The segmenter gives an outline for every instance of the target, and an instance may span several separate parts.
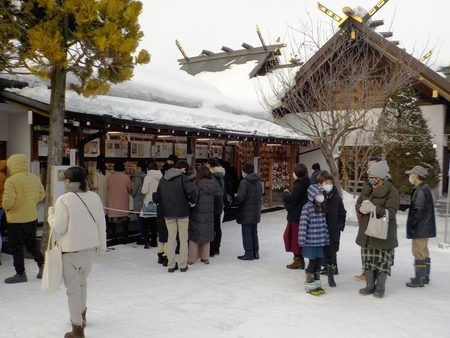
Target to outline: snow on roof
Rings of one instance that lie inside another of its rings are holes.
[[[66,110],[74,112],[95,115],[109,114],[117,118],[153,123],[173,127],[180,126],[206,130],[205,126],[218,128],[265,136],[306,140],[308,138],[275,123],[270,113],[264,110],[259,104],[246,102],[228,97],[213,86],[180,70],[174,71],[155,65],[150,65],[136,67],[134,77],[130,81],[116,85],[112,85],[108,95],[100,95],[94,98],[85,98],[70,90],[66,90]],[[16,79],[30,84],[22,89],[12,88],[6,90],[17,94],[44,103],[50,104],[50,91],[47,84],[39,81],[29,76],[21,76]]]

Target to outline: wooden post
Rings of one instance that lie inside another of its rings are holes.
[[[187,153],[188,159],[191,158],[191,164],[195,170],[196,168],[196,138],[194,137],[187,137]]]
[[[269,182],[268,189],[268,207],[272,207],[273,201],[273,158],[271,158],[269,163],[268,178]]]

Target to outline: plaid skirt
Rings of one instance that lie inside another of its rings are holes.
[[[365,248],[361,248],[361,255],[362,263],[364,267],[364,270],[375,270],[379,273],[387,273],[390,277],[391,273],[391,268],[394,264],[394,249],[379,249]]]

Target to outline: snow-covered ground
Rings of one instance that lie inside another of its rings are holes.
[[[358,290],[365,284],[355,280],[354,275],[360,272],[360,249],[354,242],[357,230],[351,197],[345,197],[349,214],[347,226],[341,238],[341,249],[338,255],[339,274],[336,278],[337,288],[329,288],[325,276],[321,276],[327,293],[318,297],[307,294],[303,288],[304,270],[288,270],[285,265],[291,262],[292,255],[285,252],[282,237],[286,222],[284,210],[263,214],[259,232],[261,260],[257,261],[239,261],[235,257],[243,253],[240,226],[233,221],[224,223],[221,255],[211,259],[210,266],[197,262],[185,273],[176,272],[171,274],[156,262],[156,248],[146,249],[132,244],[115,246],[115,250],[96,256],[92,272],[88,280],[88,323],[85,337],[159,337],[231,338],[282,337],[396,337],[450,337],[450,250],[439,250],[438,243],[443,242],[445,218],[438,218],[438,237],[430,240],[429,246],[432,263],[430,284],[422,288],[412,289],[404,285],[413,274],[413,260],[410,250],[410,241],[405,239],[406,213],[400,211],[397,218],[399,245],[395,253],[395,265],[386,285],[386,293],[383,299],[359,295]],[[40,281],[35,278],[37,268],[33,260],[26,260],[29,282],[15,285],[0,284],[0,338],[24,338],[62,337],[70,327],[65,290],[63,286],[54,294],[44,296],[40,291]],[[0,268],[0,281],[14,273],[11,255],[2,255],[3,264]]]

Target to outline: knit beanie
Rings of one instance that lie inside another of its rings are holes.
[[[384,180],[386,177],[390,169],[389,168],[386,162],[387,161],[381,161],[373,164],[368,168],[367,173],[371,175],[375,176]]]
[[[254,164],[252,162],[248,161],[247,161],[243,164],[242,169],[242,171],[247,174],[255,173],[254,172]]]

